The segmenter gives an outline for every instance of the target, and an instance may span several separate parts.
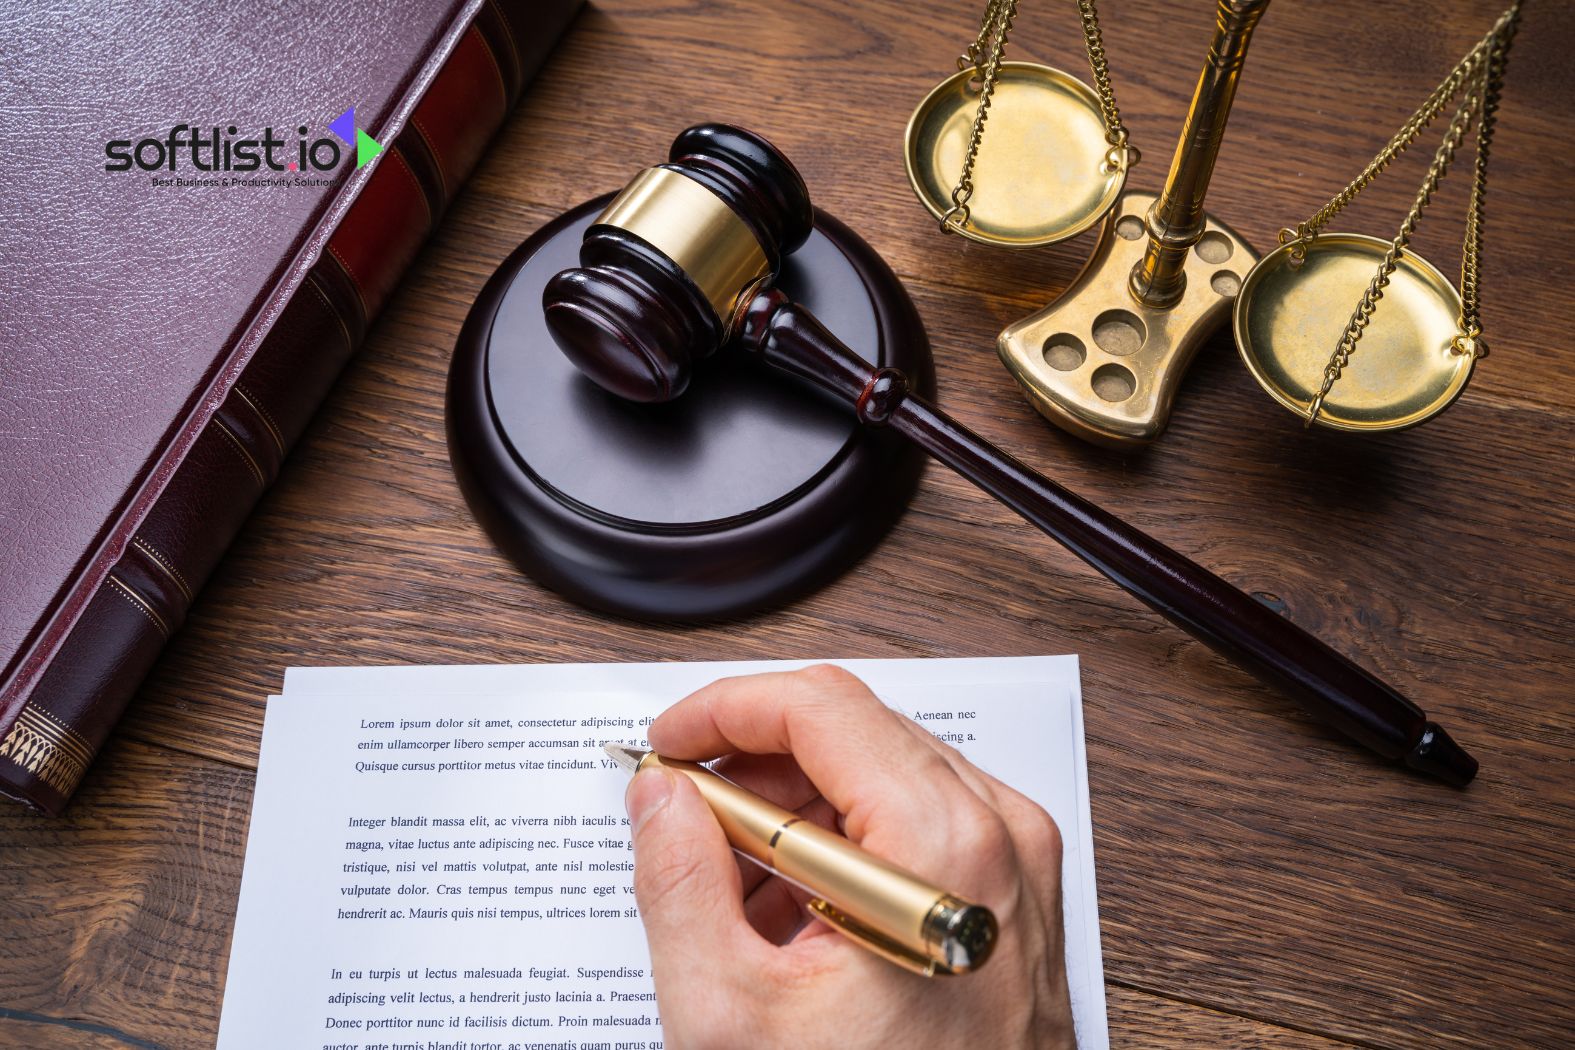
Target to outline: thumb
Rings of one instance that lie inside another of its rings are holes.
[[[693,783],[685,776],[655,765],[638,772],[627,789],[626,802],[631,820],[635,859],[634,886],[637,903],[647,933],[655,978],[681,974],[687,980],[715,969],[721,960],[738,957],[745,935],[752,933],[743,910],[740,873],[719,823]]]

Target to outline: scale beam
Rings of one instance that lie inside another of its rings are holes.
[[[1270,0],[1218,0],[1215,32],[1163,190],[1148,214],[1148,246],[1140,263],[1132,271],[1128,288],[1141,305],[1166,310],[1182,299],[1186,285],[1186,258],[1203,234],[1208,220],[1203,204],[1241,74],[1251,36]]]

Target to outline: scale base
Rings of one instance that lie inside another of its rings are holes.
[[[1179,302],[1164,311],[1145,307],[1129,292],[1129,277],[1148,245],[1145,216],[1158,195],[1126,191],[1109,214],[1091,259],[1063,295],[1044,309],[1007,327],[997,339],[999,356],[1038,412],[1068,432],[1097,444],[1123,449],[1150,443],[1165,429],[1180,381],[1200,345],[1228,319],[1245,274],[1257,262],[1257,252],[1228,226],[1207,216],[1204,233],[1190,251],[1185,267],[1186,287]]]

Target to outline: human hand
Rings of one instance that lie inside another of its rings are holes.
[[[987,964],[975,973],[927,979],[893,965],[806,916],[802,891],[733,855],[719,825],[690,780],[656,766],[633,778],[627,793],[635,853],[634,890],[648,937],[663,1030],[669,1048],[840,1047],[1074,1047],[1062,928],[1060,835],[1052,819],[1035,803],[971,765],[958,752],[882,702],[856,677],[836,667],[819,666],[797,671],[726,679],[705,687],[664,712],[649,729],[650,746],[666,757],[704,762],[727,754],[717,771],[789,810],[842,833],[872,853],[995,913],[1001,933]]]

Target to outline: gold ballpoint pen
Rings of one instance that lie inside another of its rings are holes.
[[[999,931],[991,910],[946,892],[870,854],[853,843],[762,798],[702,766],[607,742],[603,749],[631,774],[654,764],[689,777],[709,805],[734,850],[810,893],[809,912],[841,933],[888,960],[925,976],[964,973],[978,968],[988,958]]]

